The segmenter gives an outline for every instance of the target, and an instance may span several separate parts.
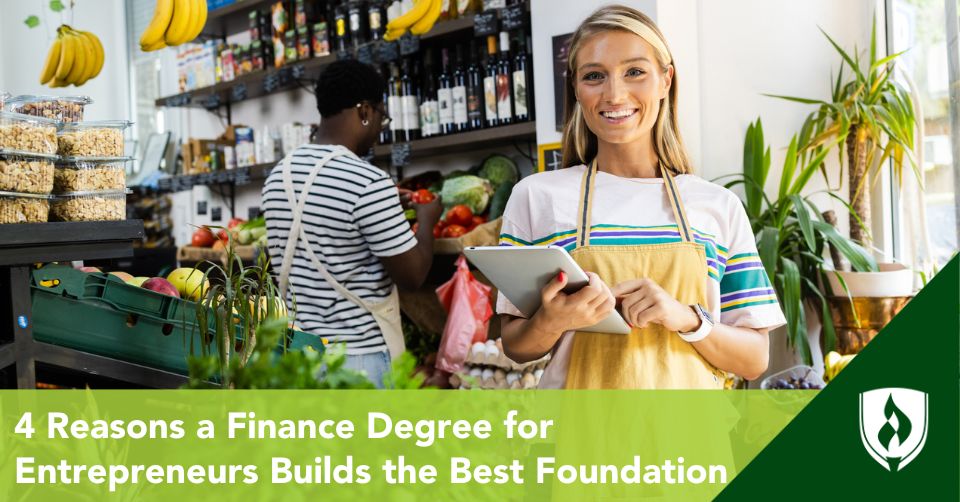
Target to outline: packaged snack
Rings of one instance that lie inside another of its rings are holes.
[[[57,156],[27,153],[0,149],[0,191],[4,191],[37,194],[49,194],[53,188],[54,166]]]
[[[326,22],[320,22],[313,25],[313,53],[314,57],[326,56],[330,54],[329,36]]]
[[[55,221],[118,221],[126,219],[126,191],[121,190],[117,191],[97,191],[73,192],[54,196],[50,208],[50,218]]]
[[[0,148],[32,153],[47,154],[55,154],[57,150],[57,124],[55,120],[3,111],[0,115]]]
[[[20,95],[7,100],[4,106],[10,111],[27,115],[47,118],[63,122],[78,122],[83,120],[84,107],[92,103],[92,99],[86,96],[52,96]]]
[[[12,192],[0,192],[0,224],[31,223],[40,223],[48,221],[49,208],[51,196],[47,195],[31,194]]]
[[[128,121],[100,121],[65,123],[57,135],[58,153],[63,156],[86,157],[124,157],[124,132],[132,123]]]
[[[68,157],[56,163],[54,174],[53,188],[56,193],[65,193],[89,191],[109,191],[122,190],[126,189],[125,180],[126,168],[130,159],[126,157],[114,158],[98,158],[94,157],[82,158],[74,158]]]

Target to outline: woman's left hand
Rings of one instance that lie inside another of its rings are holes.
[[[699,327],[700,319],[691,307],[678,301],[665,291],[653,280],[644,278],[622,282],[611,289],[616,298],[625,321],[635,328],[644,328],[650,323],[660,324],[670,331],[684,332],[693,332]]]

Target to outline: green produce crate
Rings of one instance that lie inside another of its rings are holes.
[[[213,331],[209,332],[204,343],[196,318],[196,303],[165,295],[127,284],[113,275],[98,273],[87,273],[65,266],[48,266],[33,271],[31,282],[34,339],[40,341],[182,374],[187,374],[187,356],[217,352],[212,340]],[[319,337],[290,329],[286,338],[288,349],[298,350],[307,345],[321,352],[325,349]]]

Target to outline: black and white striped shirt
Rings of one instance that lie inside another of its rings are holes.
[[[349,152],[331,160],[320,170],[310,190],[302,218],[304,229],[314,252],[329,272],[349,291],[367,301],[378,302],[389,296],[393,283],[378,258],[398,255],[414,247],[417,241],[404,217],[396,186],[386,173]],[[289,278],[287,303],[290,307],[296,298],[296,324],[305,332],[328,338],[331,343],[342,342],[346,344],[347,354],[356,355],[387,350],[384,339],[372,315],[342,296],[327,283],[313,265],[301,240],[297,246]],[[271,263],[275,274],[279,274],[293,216],[284,187],[281,164],[275,167],[266,180],[262,192],[262,207],[265,216]],[[290,165],[295,192],[299,198],[306,180],[316,161],[331,151],[332,146],[307,144],[293,152]]]

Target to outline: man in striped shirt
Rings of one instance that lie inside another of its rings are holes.
[[[289,274],[287,304],[296,303],[296,323],[306,332],[346,345],[347,367],[367,372],[369,378],[379,387],[390,362],[386,341],[373,315],[360,305],[343,296],[321,276],[305,249],[309,245],[326,270],[349,292],[370,303],[382,302],[389,297],[395,284],[402,289],[416,289],[422,284],[432,264],[433,228],[442,210],[439,200],[416,206],[419,230],[414,234],[404,216],[404,208],[410,205],[409,192],[402,195],[387,173],[358,157],[374,146],[382,128],[389,123],[382,98],[385,82],[372,67],[355,61],[341,61],[328,66],[316,83],[317,104],[322,120],[313,144],[302,145],[289,156],[292,183],[297,199],[308,189],[301,222],[309,243],[299,239]],[[281,163],[268,176],[262,192],[262,207],[265,215],[271,262],[275,274],[280,272],[294,214],[285,190]],[[309,187],[304,186],[308,176],[320,158],[341,146],[349,150],[325,163]]]

